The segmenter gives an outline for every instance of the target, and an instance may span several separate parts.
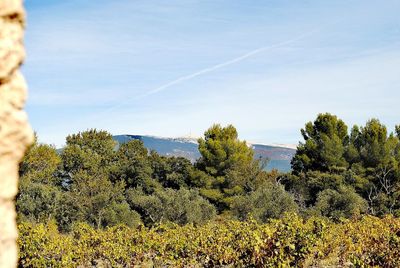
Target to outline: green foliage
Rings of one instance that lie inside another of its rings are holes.
[[[383,215],[387,213],[398,213],[400,206],[400,202],[398,198],[400,194],[400,145],[399,138],[392,134],[388,135],[386,127],[376,119],[372,119],[367,122],[365,126],[360,128],[359,131],[354,131],[354,146],[359,154],[358,161],[353,161],[351,169],[358,175],[366,178],[366,182],[363,187],[362,195],[368,200],[371,213],[377,215]]]
[[[202,170],[215,177],[225,176],[230,169],[236,166],[245,166],[250,164],[253,160],[253,151],[247,145],[245,141],[238,141],[238,134],[236,130],[231,124],[226,127],[222,127],[216,123],[204,133],[204,137],[198,140],[201,157],[198,161],[197,166]]]
[[[396,125],[395,127],[395,131],[398,138],[400,139],[400,125]]]
[[[114,158],[116,143],[113,139],[111,134],[105,131],[99,131],[95,129],[93,129],[70,135],[66,138],[66,145],[61,155],[63,162],[65,173],[73,174],[79,171],[84,170],[91,174],[97,173],[102,170],[110,168],[110,164]]]
[[[387,128],[378,121],[380,120],[373,119],[368,121],[365,127],[361,127],[360,131],[356,135],[355,139],[354,144],[358,151],[362,162],[363,166],[367,168],[371,167],[375,167],[390,161],[390,156],[389,151],[394,148],[391,148],[389,139],[388,141]]]
[[[324,173],[317,171],[308,171],[310,172],[300,174],[299,176],[291,175],[287,175],[283,177],[282,182],[290,192],[296,193],[297,195],[301,196],[306,206],[313,206],[317,199],[318,194],[323,191],[329,189],[335,190],[339,189],[341,185],[345,184],[345,179],[343,175]]]
[[[142,217],[147,225],[154,225],[163,222],[173,222],[182,225],[190,223],[201,224],[215,217],[216,211],[213,205],[199,195],[197,191],[193,190],[188,190],[184,188],[178,190],[168,189],[155,191],[152,195],[147,195],[140,189],[132,189],[127,191],[128,200],[132,207],[141,212]]]
[[[255,160],[247,164],[248,165],[237,166],[233,168],[228,171],[225,177],[224,186],[224,191],[228,192],[232,189],[240,187],[240,192],[235,193],[237,194],[254,191],[258,188],[263,185],[267,182],[275,181],[279,175],[279,174],[275,169],[270,172],[266,172],[265,168],[268,162],[267,160],[263,159],[258,159],[260,160]]]
[[[36,222],[47,221],[56,216],[59,212],[59,203],[62,197],[62,193],[56,185],[58,184],[58,179],[55,175],[60,164],[61,160],[54,147],[47,145],[38,143],[36,137],[34,144],[30,146],[21,163],[19,171],[20,175],[19,193],[17,194],[16,206],[18,214],[18,221],[25,220]]]
[[[340,186],[338,190],[328,189],[324,190],[318,194],[317,201],[314,210],[320,215],[328,217],[332,219],[337,220],[344,218],[359,217],[363,213],[367,212],[367,202],[360,196],[350,187]]]
[[[318,194],[324,190],[331,190],[338,191],[338,185],[353,187],[359,195],[367,201],[369,213],[381,216],[389,213],[396,215],[400,214],[400,160],[400,138],[392,133],[388,134],[386,126],[376,119],[369,120],[364,127],[353,126],[350,135],[347,134],[347,126],[335,116],[328,114],[319,114],[314,123],[308,122],[302,132],[305,142],[298,146],[296,154],[292,161],[293,175],[287,176],[284,182],[287,188],[301,195],[308,205],[314,205]],[[395,129],[399,135],[399,125]]]
[[[55,148],[52,146],[44,144],[39,144],[36,139],[33,145],[30,146],[21,162],[19,170],[20,177],[26,180],[39,183],[51,184],[53,185],[57,183],[56,179],[55,174],[61,162],[61,160]]]
[[[292,161],[292,168],[295,173],[305,172],[311,170],[316,170],[324,172],[347,167],[347,163],[344,157],[345,152],[345,148],[348,142],[347,126],[344,122],[333,115],[328,113],[324,114],[319,114],[317,118],[314,122],[308,122],[301,131],[301,133],[306,143],[300,143],[297,149],[297,151]]]
[[[73,185],[67,195],[68,195],[67,199],[74,209],[68,211],[73,214],[68,217],[74,219],[69,223],[71,224],[75,221],[84,221],[98,228],[123,223],[129,225],[136,225],[138,220],[138,216],[136,212],[130,210],[129,206],[126,202],[124,194],[125,188],[125,184],[123,181],[117,182],[113,184],[108,178],[101,174],[92,176],[82,170],[81,172],[75,174]]]
[[[59,212],[60,203],[62,198],[62,192],[55,186],[49,184],[45,184],[33,181],[26,178],[22,178],[20,182],[19,189],[19,193],[17,197],[16,203],[16,207],[18,214],[18,221],[45,222],[52,218],[56,217]]]
[[[298,209],[296,204],[292,195],[285,191],[282,185],[275,183],[265,183],[256,190],[245,196],[238,196],[234,198],[233,204],[231,209],[232,213],[237,219],[244,220],[252,217],[259,222],[265,222],[272,218],[279,218],[283,216],[285,212],[296,212]]]
[[[148,156],[148,152],[141,141],[137,140],[133,140],[128,142],[121,145],[118,150],[116,154],[116,163],[113,167],[111,174],[112,180],[115,181],[121,180],[125,181],[127,187],[133,187],[140,186],[145,188],[149,191],[156,186],[156,182],[152,181],[151,174],[152,176],[152,170]]]
[[[153,172],[152,176],[161,183],[163,187],[169,188],[178,189],[185,187],[195,186],[192,177],[194,174],[195,170],[192,164],[188,159],[181,157],[167,157],[158,155],[154,150],[150,155],[150,159]]]
[[[231,124],[224,128],[217,124],[208,129],[204,134],[204,138],[199,139],[199,149],[201,156],[197,162],[195,167],[209,175],[200,177],[205,181],[199,183],[199,172],[194,179],[197,185],[201,185],[200,193],[214,204],[220,212],[228,210],[231,205],[233,200],[233,196],[240,195],[253,189],[265,179],[265,174],[259,161],[253,161],[253,150],[247,146],[246,142],[238,140],[238,134],[235,128]]]

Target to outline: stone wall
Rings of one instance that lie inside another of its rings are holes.
[[[15,267],[17,262],[17,248],[16,243],[17,233],[15,221],[15,211],[14,200],[18,187],[18,164],[24,153],[26,148],[33,141],[33,133],[28,123],[27,116],[23,109],[26,97],[26,84],[19,70],[25,55],[23,43],[23,38],[25,19],[25,14],[23,8],[22,0],[0,0],[0,267],[4,268]]]

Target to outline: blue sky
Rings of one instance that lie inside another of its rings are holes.
[[[27,59],[23,68],[30,90],[27,108],[33,128],[37,131],[41,141],[61,146],[66,135],[90,128],[105,129],[114,134],[146,134],[162,136],[184,136],[190,134],[199,136],[213,123],[236,125],[241,138],[251,142],[296,144],[301,138],[299,129],[307,122],[314,119],[319,112],[335,113],[349,125],[364,124],[369,118],[379,118],[391,131],[400,120],[400,0],[373,1],[365,0],[306,1],[284,0],[244,1],[220,0],[206,1],[186,0],[152,1],[116,0],[112,1],[52,0],[25,0],[28,17],[26,35]]]

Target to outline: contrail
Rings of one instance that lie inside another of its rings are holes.
[[[304,34],[298,36],[294,38],[271,45],[258,48],[233,59],[223,62],[188,75],[182,76],[165,84],[151,90],[141,95],[134,96],[126,99],[118,104],[113,106],[103,112],[108,112],[116,109],[130,102],[130,101],[140,99],[157,93],[165,90],[173,86],[192,79],[199,76],[212,72],[225,67],[242,61],[252,56],[265,51],[275,49],[295,42],[305,38],[314,34],[322,29],[322,27],[317,28]]]

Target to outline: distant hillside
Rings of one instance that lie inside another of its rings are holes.
[[[193,162],[200,157],[197,141],[193,139],[181,138],[165,138],[149,136],[135,135],[117,135],[113,138],[119,143],[124,143],[134,139],[141,140],[147,149],[157,151],[159,154],[167,156],[177,156],[184,157]],[[290,162],[295,153],[295,149],[277,146],[255,144],[251,144],[252,147],[255,152],[255,158],[261,157],[271,159],[267,167],[268,170],[275,169],[284,172],[290,171]]]

